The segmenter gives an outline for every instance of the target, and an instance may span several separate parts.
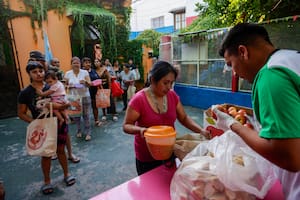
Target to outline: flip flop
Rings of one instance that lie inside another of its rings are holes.
[[[70,157],[67,159],[73,163],[79,163],[80,161],[81,160],[77,157],[73,155],[71,156],[73,157]]]
[[[41,187],[41,190],[45,196],[46,195],[53,193],[54,189],[53,185],[51,184],[45,184]]]
[[[70,186],[74,184],[75,184],[76,180],[77,179],[73,176],[72,175],[68,176],[64,178],[64,183],[65,181],[66,186]]]

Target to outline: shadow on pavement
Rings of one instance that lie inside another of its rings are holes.
[[[76,164],[69,162],[69,170],[77,179],[76,184],[70,187],[66,186],[63,181],[63,172],[57,160],[52,161],[52,166],[51,173],[52,183],[55,187],[54,193],[46,196],[41,193],[40,189],[43,183],[43,179],[39,157],[33,157],[26,154],[25,146],[26,128],[27,124],[18,118],[0,119],[0,179],[4,180],[4,185],[6,192],[6,200],[24,199],[22,200],[48,199],[75,200],[87,199],[105,191],[137,176],[135,168],[134,146],[133,142],[134,136],[126,134],[122,131],[123,118],[125,113],[120,111],[118,121],[114,122],[109,117],[107,123],[101,127],[95,127],[92,122],[92,140],[87,142],[82,139],[75,138],[76,128],[74,124],[70,124],[69,128],[72,142],[73,153],[81,159],[80,163]],[[203,111],[196,108],[186,106],[185,110],[195,121],[202,125],[203,118]],[[176,122],[176,131],[180,135],[191,132]],[[118,101],[117,110],[121,110],[122,106]]]

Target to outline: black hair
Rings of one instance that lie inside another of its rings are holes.
[[[160,80],[165,76],[170,73],[173,73],[175,76],[175,80],[178,74],[175,68],[169,63],[165,61],[157,61],[153,66],[150,72],[149,73],[149,79],[153,78],[154,83],[155,82],[158,82]]]
[[[38,68],[44,69],[44,67],[41,63],[37,61],[29,60],[26,67],[26,72],[28,73],[32,70]]]
[[[91,62],[91,59],[89,57],[86,57],[82,58],[82,62],[81,60],[82,63],[87,62],[85,61]]]
[[[45,62],[45,55],[39,51],[35,50],[31,51],[30,50],[29,57],[38,61],[42,61]]]
[[[49,78],[53,78],[51,79],[56,80],[58,79],[57,74],[56,72],[52,70],[48,70],[46,73],[44,79],[45,77],[45,80]]]
[[[129,69],[130,69],[130,65],[127,63],[123,64],[123,66],[124,66]]]
[[[256,39],[261,38],[267,42],[272,45],[267,31],[262,25],[247,23],[240,23],[232,28],[228,33],[222,42],[221,49],[220,47],[219,54],[220,56],[224,57],[225,51],[227,50],[229,54],[237,54],[239,45],[246,45],[244,46],[250,45],[254,43]]]

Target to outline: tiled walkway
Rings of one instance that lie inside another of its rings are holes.
[[[26,155],[25,146],[26,123],[17,118],[13,118],[0,120],[0,176],[3,180],[6,191],[6,200],[23,200],[48,199],[77,200],[87,199],[105,191],[126,181],[136,176],[134,152],[133,149],[133,141],[134,137],[123,133],[122,128],[122,124],[124,116],[124,112],[120,112],[118,122],[114,122],[110,119],[103,127],[96,127],[92,126],[92,140],[87,142],[82,139],[75,138],[75,125],[70,124],[70,132],[72,143],[74,153],[81,158],[81,162],[78,164],[69,163],[70,172],[77,177],[77,183],[70,187],[66,187],[62,180],[63,176],[62,170],[57,160],[53,161],[51,173],[52,182],[55,186],[55,191],[52,195],[44,196],[40,191],[43,178],[40,166],[40,158]],[[190,107],[185,107],[187,113],[197,122],[202,126],[202,110]],[[191,132],[176,123],[177,132],[180,134]],[[121,110],[122,104],[118,103],[117,110]]]

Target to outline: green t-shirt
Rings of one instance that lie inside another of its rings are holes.
[[[255,114],[262,127],[259,134],[264,138],[300,138],[300,52],[289,50],[279,50],[272,55],[268,61],[258,73],[255,78],[252,90],[252,102]]]

